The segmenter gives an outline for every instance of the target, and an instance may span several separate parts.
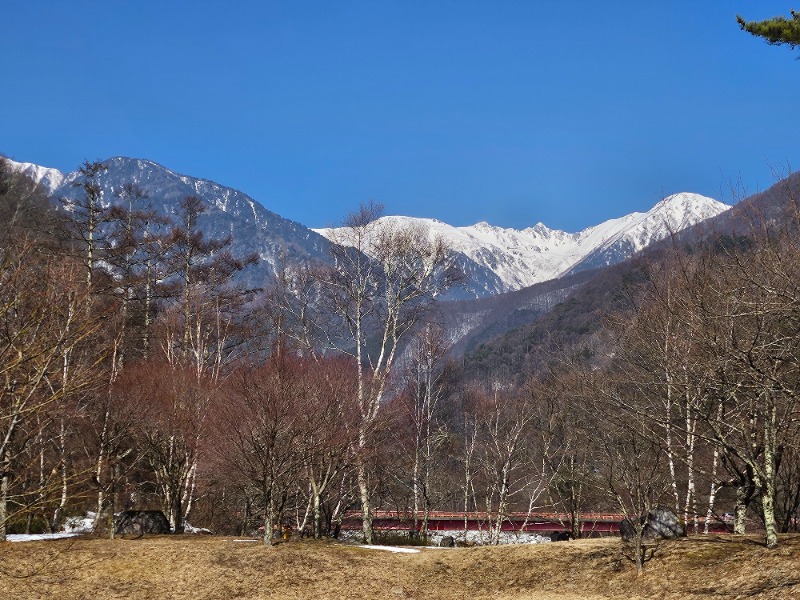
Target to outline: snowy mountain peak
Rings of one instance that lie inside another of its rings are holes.
[[[47,195],[52,195],[53,191],[61,185],[65,178],[64,174],[60,171],[54,168],[45,167],[31,163],[23,162],[17,162],[10,159],[5,159],[12,170],[23,173],[43,188]]]
[[[541,222],[522,230],[494,226],[485,221],[464,227],[454,227],[436,220],[394,216],[380,218],[379,223],[417,223],[427,226],[431,234],[443,237],[460,259],[470,281],[470,293],[481,296],[515,290],[577,271],[613,264],[629,257],[646,247],[679,231],[725,211],[730,207],[711,198],[691,193],[680,193],[666,197],[645,213],[635,212],[574,233],[551,229]],[[336,229],[323,229],[315,231],[328,238],[336,237]]]
[[[688,214],[694,215],[703,218],[714,216],[720,212],[727,210],[728,206],[711,198],[697,194],[685,192],[681,192],[666,197],[660,201],[647,213],[648,215],[659,214],[663,214],[673,218],[677,217],[681,218]]]
[[[515,290],[575,272],[616,263],[677,232],[727,210],[727,205],[697,194],[683,192],[666,197],[645,213],[635,212],[574,233],[549,228],[541,222],[521,230],[496,226],[484,221],[466,227],[455,227],[435,219],[397,216],[383,217],[380,221],[393,226],[414,224],[447,241],[465,275],[464,287],[450,296],[484,296]],[[211,181],[179,174],[150,160],[117,156],[103,161],[109,168],[100,178],[104,202],[117,203],[121,187],[127,183],[137,184],[149,194],[152,207],[167,216],[177,215],[180,200],[189,195],[198,196],[208,209],[201,219],[201,226],[210,237],[233,236],[235,253],[245,255],[254,251],[263,259],[249,278],[254,285],[262,285],[283,261],[328,260],[328,239],[339,237],[335,229],[310,230],[270,212],[246,194]],[[68,174],[33,164],[9,161],[10,167],[30,175],[52,197],[73,197],[81,191],[70,185],[80,177],[78,170]]]

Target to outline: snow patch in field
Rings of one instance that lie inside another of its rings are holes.
[[[418,553],[421,551],[418,549],[407,548],[391,546],[367,545],[361,545],[358,547],[369,549],[380,550],[397,553]]]
[[[191,534],[202,534],[213,535],[214,532],[210,529],[202,527],[195,527],[188,523],[184,523],[184,533]]]
[[[69,533],[64,532],[60,533],[36,534],[11,534],[7,535],[7,542],[20,542],[43,541],[68,538],[77,537],[78,533]]]
[[[66,518],[63,526],[64,532],[76,534],[79,533],[89,533],[93,531],[94,523],[96,519],[96,513],[92,512],[87,512],[86,516],[75,516]]]
[[[462,530],[439,530],[437,531],[429,531],[428,541],[431,546],[439,546],[443,537],[449,536],[454,538],[456,545],[491,545],[490,535],[488,531],[477,531],[471,530],[466,533]],[[532,532],[502,531],[499,536],[499,545],[548,543],[551,541],[549,537]]]

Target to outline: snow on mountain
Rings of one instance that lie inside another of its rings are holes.
[[[431,236],[441,236],[460,257],[460,262],[466,267],[468,284],[472,286],[471,294],[480,296],[520,289],[573,272],[617,263],[678,231],[721,213],[731,207],[713,199],[692,193],[679,193],[663,199],[646,213],[634,213],[573,233],[550,229],[541,223],[525,229],[502,228],[483,222],[464,227],[455,227],[434,219],[394,216],[381,217],[380,222],[392,226],[413,224],[427,228]],[[318,233],[331,239],[337,235],[337,229],[316,229]]]
[[[573,272],[607,266],[621,261],[637,253],[654,243],[667,238],[671,235],[727,211],[730,206],[702,195],[684,192],[669,196],[661,200],[647,213],[633,213],[619,219],[611,220],[589,229],[592,249],[567,272]]]
[[[190,195],[198,197],[207,209],[197,220],[206,237],[221,238],[231,235],[233,255],[244,256],[256,252],[261,260],[242,274],[243,281],[249,285],[260,287],[270,282],[280,263],[291,265],[313,260],[324,261],[329,259],[329,242],[301,224],[288,220],[268,210],[243,192],[206,180],[182,175],[149,160],[119,157],[103,161],[108,170],[98,177],[104,203],[111,204],[117,202],[123,185],[130,183],[138,185],[148,194],[151,206],[162,215],[173,218],[178,214],[180,201]],[[54,198],[74,198],[83,192],[71,184],[81,176],[76,170],[64,176],[60,184],[50,195]]]
[[[20,172],[24,174],[43,187],[48,196],[52,195],[55,189],[59,187],[63,182],[65,177],[63,173],[58,170],[53,168],[49,168],[25,162],[17,162],[10,159],[5,159],[7,164],[13,171]]]
[[[416,224],[427,228],[432,236],[442,236],[453,247],[456,263],[466,276],[462,286],[448,294],[450,299],[483,297],[520,289],[567,274],[617,263],[671,234],[728,210],[728,206],[710,198],[690,193],[681,193],[664,198],[646,213],[634,213],[573,233],[550,229],[541,223],[525,229],[502,228],[483,222],[464,227],[455,227],[434,219],[391,216],[380,219],[386,224],[398,225]],[[259,266],[249,269],[246,282],[259,287],[274,274],[279,263],[294,264],[311,260],[328,261],[329,238],[335,237],[336,229],[312,230],[273,213],[242,192],[207,180],[182,175],[149,160],[116,157],[103,161],[109,169],[100,176],[104,202],[115,203],[123,184],[136,183],[147,192],[154,208],[166,216],[176,216],[179,201],[189,195],[199,196],[208,209],[199,219],[206,236],[219,237],[232,236],[234,254],[245,255],[255,251],[261,259]],[[80,176],[77,171],[65,175],[58,170],[9,160],[11,167],[29,175],[54,198],[75,196],[82,191],[71,184]]]

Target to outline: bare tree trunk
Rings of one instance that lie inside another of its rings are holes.
[[[719,462],[720,453],[718,445],[715,445],[712,460],[711,479],[711,483],[708,500],[708,507],[706,515],[706,519],[703,533],[707,535],[709,532],[710,523],[713,517],[716,499],[716,495],[718,491],[719,487],[717,483],[717,470]]]
[[[273,537],[274,521],[274,502],[271,493],[267,493],[268,497],[265,506],[264,530],[263,539],[264,544],[271,547],[274,543]]]
[[[766,544],[768,548],[775,548],[778,544],[775,511],[775,488],[776,442],[775,435],[776,429],[775,425],[776,413],[773,406],[769,416],[765,421],[764,466],[764,479],[761,486],[762,508],[764,519]]]
[[[464,492],[464,535],[466,541],[468,533],[468,518],[469,506],[470,490],[472,486],[472,457],[474,452],[477,436],[477,427],[473,425],[473,429],[471,437],[468,442],[466,436],[468,420],[465,414],[464,423],[465,438],[464,459],[464,475],[465,479]]]
[[[315,539],[321,539],[321,506],[320,495],[315,487],[312,500],[313,502],[313,534]]]
[[[195,499],[194,496],[196,489],[196,480],[197,460],[195,459],[192,464],[189,475],[189,480],[184,491],[183,498],[183,504],[185,508],[183,513],[183,517],[182,521],[185,523],[189,518],[193,508]]]
[[[689,524],[690,510],[693,523],[694,533],[698,533],[699,524],[696,506],[696,502],[694,464],[694,450],[696,438],[695,433],[696,422],[691,419],[690,407],[687,404],[686,428],[687,426],[686,439],[687,484],[684,508],[684,523]]]
[[[372,515],[368,482],[368,478],[363,460],[363,457],[357,457],[357,473],[358,483],[362,512],[362,530],[365,544],[373,544]]]
[[[413,512],[413,522],[412,537],[416,537],[419,531],[419,523],[420,495],[420,486],[419,475],[420,467],[419,463],[420,459],[419,440],[419,435],[415,441],[414,457],[412,473]]]
[[[749,485],[741,484],[737,486],[736,493],[736,500],[734,512],[734,534],[745,534],[746,530],[746,520],[750,494],[748,487]]]
[[[112,463],[110,471],[110,477],[108,501],[108,519],[109,539],[115,539],[115,524],[116,500],[116,483],[119,472],[119,468],[116,462]]]
[[[51,531],[56,533],[60,529],[63,512],[66,507],[68,499],[68,480],[66,454],[66,429],[63,415],[60,422],[58,450],[59,452],[59,469],[61,477],[61,493],[59,503],[54,513],[51,525]]]
[[[171,493],[172,506],[170,512],[172,513],[173,531],[176,534],[184,533],[184,528],[182,510],[183,512],[182,498],[180,489],[176,489]]]
[[[0,457],[0,542],[5,542],[7,538],[8,502],[9,497],[10,473],[10,461],[4,457]]]

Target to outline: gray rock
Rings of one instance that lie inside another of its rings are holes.
[[[455,545],[455,541],[453,537],[454,536],[444,536],[441,540],[439,544],[440,547],[453,548]]]
[[[643,516],[640,519],[640,523],[644,526],[642,534],[644,540],[652,541],[664,539],[671,539],[686,536],[685,524],[670,510],[659,506],[648,513],[647,517]],[[623,541],[630,541],[634,539],[636,535],[636,528],[633,522],[628,519],[624,519],[620,524],[620,531]]]
[[[686,536],[686,529],[684,524],[671,510],[661,507],[651,511],[648,515],[648,521],[645,534],[655,539],[672,539]]]
[[[116,534],[131,535],[156,534],[167,534],[171,532],[169,523],[163,512],[159,510],[148,510],[142,511],[131,510],[124,511],[115,517],[115,530]]]

